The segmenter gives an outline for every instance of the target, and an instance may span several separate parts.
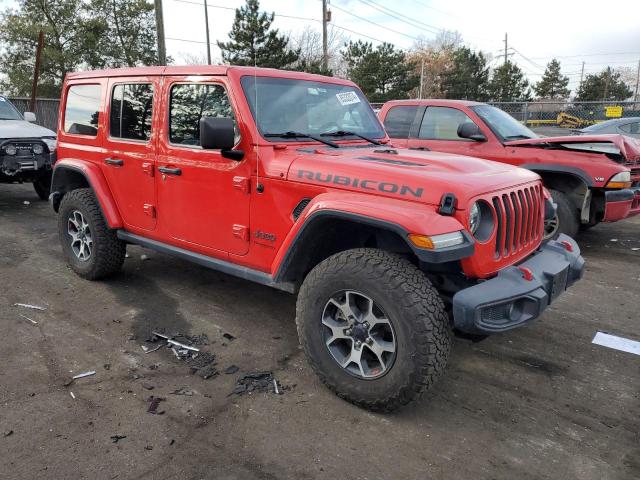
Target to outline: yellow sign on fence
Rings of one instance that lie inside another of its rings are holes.
[[[623,111],[623,107],[621,106],[606,106],[605,109],[605,116],[608,118],[618,118],[622,117]]]

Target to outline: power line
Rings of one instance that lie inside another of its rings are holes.
[[[379,4],[372,0],[357,0],[362,3],[369,6],[374,9],[392,17],[402,21],[422,30],[427,29],[428,33],[436,34],[444,30],[442,28],[427,24],[421,21],[413,19],[401,13]]]
[[[411,39],[415,41],[419,41],[418,38],[396,30],[392,29],[381,24],[377,23],[365,18],[348,11],[334,4],[332,7],[337,9],[347,14],[378,27],[387,30],[396,34],[404,36]]]

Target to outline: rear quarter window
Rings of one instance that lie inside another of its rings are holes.
[[[399,106],[390,108],[384,120],[384,126],[389,136],[393,138],[409,138],[410,131],[416,115],[418,107],[416,106]]]
[[[95,85],[74,85],[70,86],[67,94],[64,117],[64,130],[66,133],[91,136],[97,136],[98,122],[101,98],[101,85]]]

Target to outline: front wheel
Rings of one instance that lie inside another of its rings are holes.
[[[94,280],[106,277],[120,270],[124,261],[126,253],[126,244],[117,238],[116,232],[108,227],[103,217],[98,203],[92,190],[86,188],[74,190],[64,195],[60,204],[58,220],[58,231],[63,251],[71,268],[80,276],[90,280]]]
[[[316,266],[305,279],[298,296],[296,321],[300,340],[309,362],[322,381],[339,396],[359,406],[376,411],[392,411],[418,398],[426,389],[430,388],[445,369],[451,345],[451,331],[443,302],[432,284],[418,268],[400,256],[376,249],[353,249],[333,255]]]
[[[580,226],[579,212],[573,205],[571,201],[567,195],[560,191],[551,189],[550,192],[553,199],[557,206],[556,216],[552,219],[545,221],[545,230],[544,239],[549,240],[557,238],[562,233],[574,238],[577,234]]]

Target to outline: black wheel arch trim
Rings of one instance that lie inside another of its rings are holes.
[[[525,168],[535,172],[556,173],[562,173],[571,175],[578,178],[590,188],[594,187],[594,183],[592,177],[588,175],[585,171],[579,168],[555,164],[548,164],[531,163],[519,165],[521,168]]]
[[[336,210],[318,210],[307,218],[296,234],[274,276],[276,282],[282,281],[291,267],[297,250],[304,244],[304,235],[315,222],[332,218],[351,221],[383,229],[398,234],[420,261],[427,264],[438,264],[460,260],[472,256],[475,250],[475,240],[466,230],[461,229],[464,239],[464,243],[456,246],[444,248],[438,251],[423,249],[414,246],[408,239],[409,231],[396,223],[363,215]]]

